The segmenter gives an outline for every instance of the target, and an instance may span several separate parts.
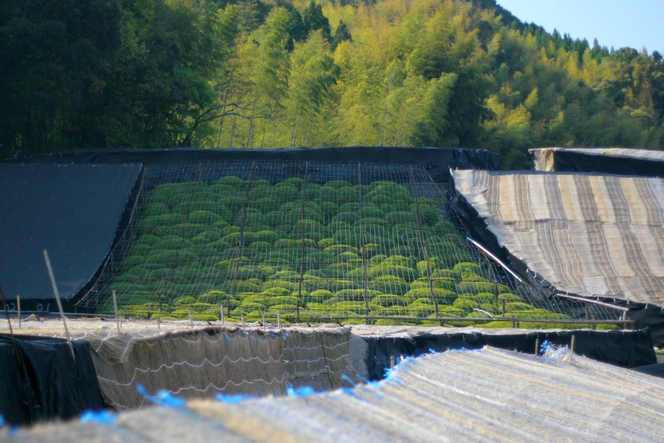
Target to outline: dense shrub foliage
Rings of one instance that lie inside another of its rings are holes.
[[[472,318],[508,315],[524,318],[561,318],[566,317],[530,305],[504,285],[490,282],[487,270],[471,257],[464,240],[454,226],[442,217],[443,201],[439,198],[415,197],[405,186],[385,181],[360,186],[342,181],[330,181],[324,184],[306,184],[297,178],[274,184],[264,181],[245,181],[237,177],[224,177],[212,184],[197,182],[164,184],[153,189],[146,197],[136,239],[109,288],[117,292],[122,314],[163,319],[189,318],[216,320],[223,305],[226,318],[257,320],[264,314],[273,320],[278,311],[285,320],[309,321],[366,315],[415,317],[425,324],[438,313],[441,317]]]
[[[180,146],[235,148],[354,146],[399,146],[482,147],[500,153],[503,169],[530,168],[528,148],[543,146],[629,146],[662,149],[664,145],[664,61],[660,53],[628,48],[608,48],[520,22],[494,0],[148,0],[24,0],[3,2],[0,11],[0,158],[12,157],[17,151],[45,151],[107,147],[154,148]],[[330,187],[314,198],[333,202],[337,189]],[[274,194],[276,204],[288,201],[290,187]]]

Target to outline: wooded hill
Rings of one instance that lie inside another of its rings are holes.
[[[6,0],[0,10],[0,151],[4,158],[22,150],[34,151],[92,147],[136,147],[151,148],[181,146],[244,148],[347,146],[354,145],[470,147],[487,148],[502,154],[502,168],[528,168],[527,148],[541,146],[633,146],[655,148],[664,147],[664,65],[661,55],[629,48],[609,49],[521,23],[492,0],[325,0],[317,3],[302,1],[208,0]]]

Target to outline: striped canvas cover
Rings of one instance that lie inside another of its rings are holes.
[[[457,170],[453,174],[456,191],[468,201],[485,221],[489,230],[496,236],[500,245],[559,290],[586,296],[600,296],[624,299],[637,302],[664,305],[664,180],[655,178],[562,173],[496,173],[472,170]]]

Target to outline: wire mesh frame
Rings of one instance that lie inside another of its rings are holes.
[[[78,302],[78,307],[108,312],[110,290],[117,289],[124,315],[171,318],[194,312],[199,317],[209,319],[219,316],[219,304],[224,305],[225,315],[274,319],[277,315],[296,321],[315,321],[339,318],[370,321],[380,319],[480,323],[496,320],[566,323],[576,321],[620,321],[620,312],[555,297],[509,279],[459,233],[463,228],[451,212],[439,187],[421,167],[358,163],[211,162],[148,166],[144,170],[130,221],[92,290]],[[150,228],[147,222],[159,217],[165,222]]]

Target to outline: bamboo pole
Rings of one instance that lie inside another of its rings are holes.
[[[63,310],[59,294],[56,283],[51,264],[48,254],[47,250],[43,250],[43,253],[47,267],[52,286],[56,300],[57,305],[62,319],[66,335],[67,340],[72,356],[75,361],[75,355],[69,332],[67,327],[66,320]]]
[[[21,322],[21,308],[20,295],[17,295],[17,309],[18,319],[19,329],[23,328],[22,327]]]
[[[116,322],[116,326],[118,334],[121,332],[120,319],[118,311],[117,300],[116,291],[114,290],[113,289],[112,294],[114,306],[114,310]]]

